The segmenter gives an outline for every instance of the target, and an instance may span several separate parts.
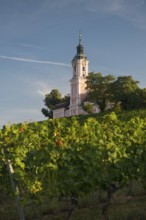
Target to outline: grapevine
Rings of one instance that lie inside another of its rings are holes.
[[[115,183],[122,187],[130,181],[136,180],[144,182],[146,178],[146,111],[119,113],[112,112],[100,117],[91,116],[56,119],[52,119],[40,122],[15,124],[6,126],[0,130],[0,188],[5,192],[11,193],[10,181],[6,167],[6,157],[10,160],[14,170],[14,180],[17,184],[19,188],[22,200],[26,202],[31,198],[40,199],[43,194],[47,195],[48,197],[64,195],[71,195],[74,193],[80,196],[95,191],[97,187],[107,190],[110,185]]]

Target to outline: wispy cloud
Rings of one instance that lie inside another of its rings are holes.
[[[142,29],[146,29],[146,12],[145,14],[146,6],[146,1],[144,0],[93,0],[79,0],[81,1],[75,0],[63,0],[59,2],[60,1],[52,1],[50,4],[50,0],[46,0],[44,5],[43,10],[45,10],[45,6],[49,11],[49,9],[54,10],[58,10],[58,9],[63,11],[68,9],[70,12],[76,13],[76,12],[77,11],[81,14],[82,11],[86,11],[93,14],[93,12],[96,16],[101,17],[116,16],[127,21],[132,23],[135,26]],[[71,11],[74,10],[73,5],[77,7],[75,7],[75,11]]]
[[[25,43],[12,43],[10,44],[18,45],[18,46],[31,48],[38,49],[42,49],[40,50],[45,49],[43,47],[35,45],[33,45]]]
[[[145,10],[146,4],[145,0],[97,0],[91,0],[85,2],[85,8],[90,12],[95,13],[99,16],[113,16],[111,15],[117,16],[132,23],[134,25],[140,28],[145,29],[146,29],[146,15]]]
[[[7,45],[14,45],[22,47],[25,47],[37,49],[41,49],[41,50],[45,48],[42,47],[37,45],[25,43],[14,42],[2,40],[0,40],[0,43],[4,45],[4,44]]]
[[[49,86],[50,85],[43,81],[35,81],[31,82],[31,88],[32,86],[35,90],[36,91],[38,92],[36,93],[43,97],[46,97],[44,96],[48,93],[50,93],[51,89]]]
[[[24,62],[35,63],[42,64],[46,64],[53,65],[62,66],[71,67],[71,65],[69,64],[57,62],[49,61],[39,60],[24,58],[18,57],[4,56],[0,56],[0,59],[10,60]]]

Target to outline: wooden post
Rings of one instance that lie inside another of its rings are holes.
[[[8,158],[7,160],[6,151],[6,149],[4,148],[6,159],[6,161],[7,165],[10,178],[12,188],[14,192],[16,200],[17,210],[18,210],[19,218],[21,220],[25,220],[25,219],[22,207],[21,208],[20,196],[19,189],[15,184],[14,180],[13,179],[14,170],[12,166],[11,162]]]

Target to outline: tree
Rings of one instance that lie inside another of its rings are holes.
[[[146,108],[146,88],[143,88],[141,91],[142,94],[141,95],[143,99],[143,107]]]
[[[44,103],[47,108],[42,108],[41,112],[42,110],[42,112],[46,117],[53,118],[53,110],[57,105],[62,104],[66,109],[69,105],[70,101],[70,97],[71,96],[67,95],[62,98],[61,94],[57,89],[53,89],[50,93],[45,95]]]
[[[136,108],[146,108],[146,88],[140,89],[140,87],[137,91],[138,97],[138,102],[136,106],[138,107]]]
[[[85,102],[83,103],[82,104],[82,109],[88,113],[89,114],[93,114],[94,111],[93,106],[94,108],[94,104],[90,102]]]
[[[46,109],[47,108],[42,108],[41,112],[43,113],[45,117],[52,118],[53,118],[53,114],[52,110]]]
[[[53,109],[56,105],[60,103],[62,99],[61,96],[61,94],[57,89],[53,89],[50,93],[45,95],[44,103],[47,108],[42,108],[42,110],[41,110],[43,114],[47,117],[52,118],[53,116]]]
[[[115,103],[115,104],[120,103],[121,103],[122,109],[126,110],[129,109],[136,109],[142,107],[143,99],[141,95],[140,95],[142,91],[141,90],[138,86],[138,81],[133,80],[132,76],[119,76],[116,81],[113,82],[111,86],[112,87],[112,91]]]
[[[64,107],[67,108],[69,107],[70,101],[70,95],[65,95],[62,99],[62,101],[60,102],[64,103]]]
[[[87,77],[87,82],[86,80],[87,86],[88,94],[86,98],[86,101],[90,101],[98,105],[100,110],[101,111],[105,111],[106,108],[108,108],[108,106],[111,102],[112,103],[113,96],[111,90],[111,85],[114,81],[115,79],[116,78],[112,75],[103,76],[102,73],[97,73],[91,72]]]
[[[121,76],[117,77],[117,79],[112,75],[108,75],[104,76],[100,73],[95,73],[91,72],[93,73],[89,73],[89,75],[87,78],[87,84],[88,94],[85,100],[83,101],[88,101],[92,102],[99,107],[100,111],[104,111],[108,108],[120,109],[120,108],[124,110],[133,109],[145,108],[146,106],[146,87],[145,89],[141,89],[138,85],[139,82],[134,80],[131,76]]]
[[[62,98],[61,99],[61,94],[57,89],[53,89],[50,93],[45,95],[45,100],[44,101],[46,106],[51,109],[55,106],[56,106],[56,104],[60,103]]]

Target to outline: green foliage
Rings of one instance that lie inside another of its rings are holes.
[[[44,117],[47,117],[52,118],[53,116],[53,111],[52,111],[55,106],[61,102],[61,94],[57,89],[53,89],[50,93],[45,95],[44,103],[47,108],[42,108],[41,112],[46,116]]]
[[[52,110],[46,109],[47,108],[42,108],[41,112],[46,116],[44,117],[53,118],[53,114]]]
[[[112,183],[117,183],[122,186],[133,180],[144,182],[146,177],[146,111],[144,111],[111,112],[107,114],[98,114],[93,116],[64,118],[60,119],[50,119],[46,121],[28,124],[26,123],[22,124],[6,125],[0,132],[0,189],[6,192],[10,192],[10,183],[6,167],[6,158],[10,160],[14,169],[14,180],[19,186],[22,198],[25,202],[29,198],[39,199],[41,194],[49,197],[63,195],[70,195],[74,193],[81,195],[92,192],[98,187],[105,189]]]
[[[86,101],[90,101],[99,106],[100,111],[105,111],[105,110],[110,108],[115,109],[121,109],[126,110],[144,108],[146,107],[146,89],[142,89],[137,86],[139,82],[134,80],[131,76],[121,76],[117,77],[117,79],[112,75],[108,75],[104,76],[100,73],[95,73],[91,72],[93,73],[89,73],[89,75],[87,78],[87,84],[88,94],[86,98]]]
[[[41,112],[46,116],[44,117],[53,118],[53,109],[57,107],[58,104],[62,104],[66,109],[68,107],[70,102],[70,98],[69,96],[65,96],[62,98],[61,94],[57,89],[53,89],[50,93],[45,95],[44,103],[47,108],[42,108]]]
[[[140,82],[133,80],[134,79],[130,76],[119,76],[116,81],[112,84],[113,94],[115,102],[116,103],[120,102],[122,104],[122,108],[125,110],[130,109],[136,109],[140,107],[144,107],[142,105],[143,100],[141,96],[140,97],[140,93],[141,89],[138,87],[138,83]]]
[[[103,76],[101,73],[95,73],[91,72],[91,74],[90,72],[88,77],[87,75],[87,82],[86,80],[87,86],[87,90],[89,90],[88,96],[86,98],[87,101],[89,101],[93,102],[99,106],[100,110],[101,111],[105,111],[105,110],[110,102],[112,101],[111,84],[115,79],[116,78],[112,75]]]
[[[61,94],[60,93],[57,89],[53,89],[50,93],[45,95],[45,100],[44,101],[46,106],[51,109],[57,104],[60,103],[61,98]]]
[[[82,105],[83,110],[87,112],[89,114],[93,114],[93,106],[94,104],[90,102],[88,103],[84,102]]]

